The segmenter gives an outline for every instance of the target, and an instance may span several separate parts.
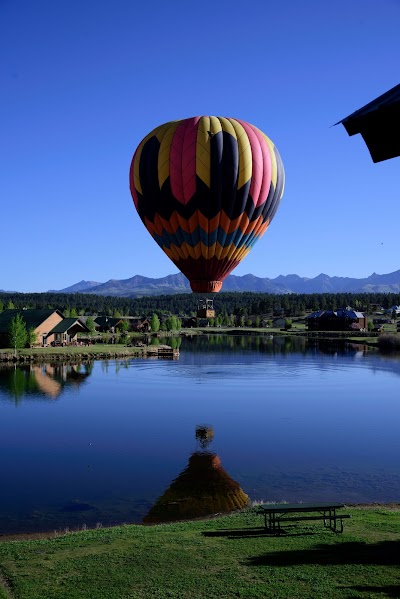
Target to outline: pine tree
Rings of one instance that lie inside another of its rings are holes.
[[[18,314],[10,321],[9,332],[9,338],[10,346],[14,348],[15,356],[18,348],[24,348],[28,340],[28,335],[25,322],[20,314]]]
[[[158,317],[157,314],[153,314],[151,318],[151,324],[150,322],[152,332],[158,332],[160,328],[160,322]]]

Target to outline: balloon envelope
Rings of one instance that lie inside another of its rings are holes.
[[[169,122],[156,128],[143,139],[133,156],[130,172],[130,189],[138,214],[151,235],[176,266],[189,279],[193,292],[218,292],[224,279],[237,266],[267,229],[278,208],[284,190],[284,169],[279,153],[271,140],[255,126],[234,118],[204,116]]]

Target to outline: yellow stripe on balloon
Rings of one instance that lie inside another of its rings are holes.
[[[209,129],[212,135],[214,135],[222,131],[222,126],[220,121],[218,117],[212,116],[210,118],[210,129]]]
[[[234,119],[228,119],[234,128],[237,138],[239,158],[239,166],[238,189],[239,189],[251,179],[252,173],[252,157],[251,146],[245,130],[241,124]]]
[[[166,123],[162,126],[158,128],[156,135],[157,139],[161,143],[163,138],[165,134],[171,126],[175,125],[177,126],[179,125],[181,121],[177,121],[175,120]]]
[[[243,260],[247,255],[250,252],[251,248],[247,248],[243,246],[236,252],[238,253],[234,254],[233,254],[231,259],[232,259],[239,262]]]
[[[164,183],[169,176],[170,170],[169,168],[170,164],[169,160],[170,158],[170,152],[172,140],[175,133],[181,121],[171,121],[167,125],[163,135],[160,133],[157,137],[160,142],[160,147],[158,155],[158,174],[159,188],[161,188]]]
[[[224,117],[219,117],[219,120],[221,124],[222,131],[223,131],[231,135],[236,139],[237,139],[237,137],[235,129],[229,119]]]

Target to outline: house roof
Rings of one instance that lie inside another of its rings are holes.
[[[88,332],[89,330],[86,325],[76,318],[65,318],[55,326],[48,334],[59,333],[65,333],[75,325],[78,325],[83,331]]]
[[[307,316],[306,319],[318,318],[323,317],[327,318],[334,317],[342,318],[359,319],[364,318],[364,314],[360,312],[349,309],[343,309],[341,308],[335,311],[329,310],[320,310],[313,313]]]
[[[96,323],[100,326],[103,327],[114,327],[118,325],[122,320],[121,318],[117,318],[105,316],[95,317],[97,318],[93,321]]]
[[[27,329],[36,328],[55,312],[63,317],[62,313],[58,310],[50,309],[28,309],[24,310],[14,309],[5,309],[0,315],[0,332],[4,333],[9,331],[9,327],[12,319],[16,317],[19,313],[21,315],[26,325]]]
[[[400,84],[399,84],[353,113],[343,119],[336,124],[343,124],[349,136],[361,133],[374,162],[378,162],[395,157],[400,155]]]
[[[394,105],[400,103],[400,83],[369,103],[354,112],[337,123],[335,124],[343,124],[350,135],[353,135],[356,131],[351,132],[347,130],[349,129],[352,131],[355,126],[355,121],[361,117],[387,106]]]

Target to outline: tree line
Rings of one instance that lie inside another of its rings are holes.
[[[199,299],[205,299],[201,294],[186,294],[151,296],[136,298],[118,297],[79,293],[69,294],[47,292],[43,293],[10,293],[0,292],[0,311],[9,308],[21,309],[37,308],[59,309],[65,316],[77,317],[84,315],[133,316],[148,317],[155,313],[158,317],[169,315],[175,315],[181,318],[195,315]],[[387,309],[394,305],[400,305],[400,294],[392,293],[339,293],[287,294],[283,295],[251,292],[223,292],[214,296],[214,305],[217,315],[228,317],[232,315],[239,317],[273,315],[284,314],[289,317],[301,316],[320,309],[336,309],[349,306],[359,311],[373,313],[377,306]]]

